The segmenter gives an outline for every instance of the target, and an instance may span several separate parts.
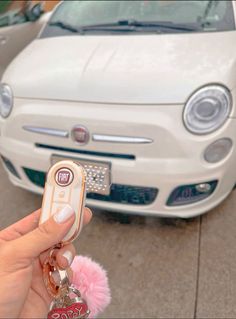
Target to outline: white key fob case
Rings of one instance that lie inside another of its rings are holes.
[[[85,200],[86,190],[85,176],[85,172],[82,166],[68,160],[69,161],[61,161],[53,165],[49,170],[47,175],[47,179],[45,185],[40,221],[40,224],[44,222],[48,219],[54,214],[63,208],[67,204],[71,206],[75,212],[75,221],[69,232],[67,234],[62,241],[63,244],[71,242],[77,237],[82,227],[83,223],[83,209]]]

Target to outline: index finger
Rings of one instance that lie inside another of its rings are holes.
[[[38,210],[34,212],[17,222],[13,224],[1,231],[0,232],[0,240],[7,241],[13,240],[18,238],[28,233],[38,227],[41,211],[41,209],[38,209]],[[85,206],[83,213],[84,213],[83,224],[83,225],[87,225],[88,224],[92,217],[92,213],[90,209],[86,207]]]

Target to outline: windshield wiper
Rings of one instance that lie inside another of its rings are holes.
[[[62,29],[63,29],[76,33],[80,32],[80,30],[73,26],[62,21],[54,21],[56,22],[51,22],[47,25],[52,26],[58,27]]]
[[[83,33],[87,31],[132,31],[136,31],[140,30],[147,29],[154,31],[158,31],[159,32],[164,30],[162,29],[170,29],[176,31],[186,31],[184,32],[193,31],[199,31],[196,27],[191,26],[182,24],[176,24],[170,21],[157,22],[153,21],[140,21],[131,19],[133,20],[120,20],[116,22],[107,23],[101,24],[87,25],[81,26],[77,28],[65,22],[59,20],[54,22],[51,22],[47,25],[51,26],[55,26],[69,31],[75,33]]]
[[[58,20],[58,21],[48,23],[49,26],[53,26],[58,27],[62,29],[67,30],[74,33],[81,33],[81,34],[85,31],[105,31],[120,31],[120,30],[124,31],[124,28],[117,28],[113,29],[113,24],[110,28],[110,26],[106,24],[104,28],[102,24],[101,26],[99,23],[98,27],[95,25],[82,26],[77,28],[67,23]]]
[[[78,28],[82,31],[107,30],[119,30],[124,31],[128,29],[129,30],[134,30],[137,28],[142,28],[140,29],[148,28],[160,30],[167,29],[169,29],[177,31],[196,31],[199,29],[198,28],[182,24],[176,24],[170,21],[157,22],[153,21],[148,21],[128,20],[118,20],[120,21],[109,23],[80,26],[82,27]]]

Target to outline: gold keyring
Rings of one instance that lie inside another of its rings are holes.
[[[67,291],[70,284],[68,275],[66,270],[60,270],[56,263],[56,258],[55,251],[58,250],[58,247],[54,247],[50,252],[48,257],[44,263],[43,268],[43,276],[45,285],[49,293],[52,297],[56,298],[63,295],[63,291]],[[53,278],[53,274],[58,274],[59,276],[59,283],[56,283],[55,279]]]

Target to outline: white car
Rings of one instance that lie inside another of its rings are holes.
[[[59,4],[42,32],[9,66],[3,76],[0,92],[0,151],[5,168],[13,184],[37,193],[42,193],[47,170],[53,162],[66,158],[73,159],[87,165],[92,164],[107,171],[104,177],[110,185],[107,192],[97,190],[87,194],[87,204],[103,209],[146,215],[188,218],[204,213],[223,201],[233,188],[236,180],[236,38],[235,21],[236,7],[233,1],[189,1],[66,1]]]

